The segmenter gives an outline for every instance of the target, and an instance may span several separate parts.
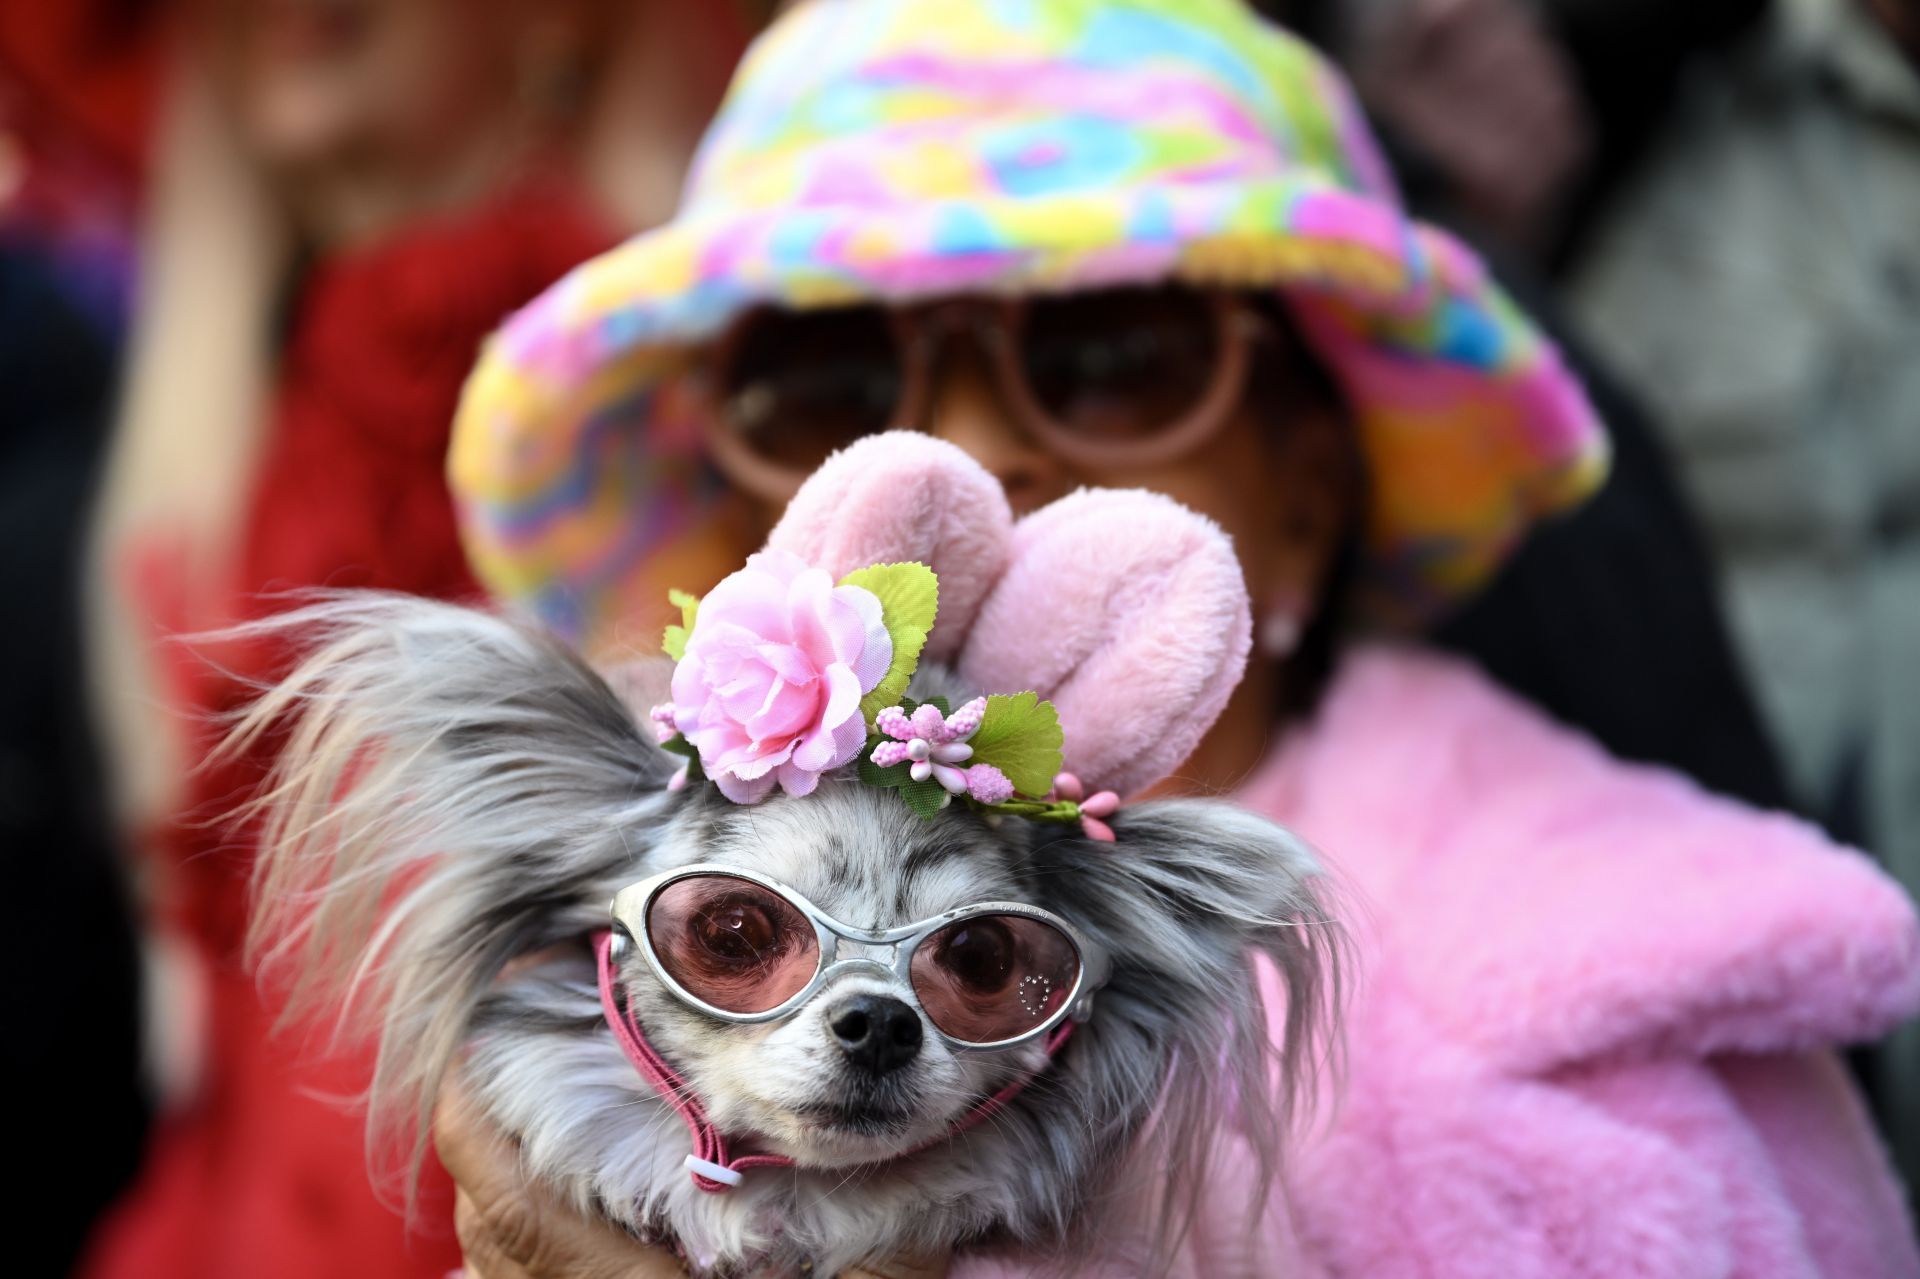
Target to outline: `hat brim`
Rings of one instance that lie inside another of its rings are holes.
[[[1533,522],[1582,499],[1605,478],[1606,434],[1556,350],[1499,290],[1470,251],[1442,231],[1410,220],[1393,207],[1302,173],[1285,178],[927,202],[909,207],[847,204],[706,215],[696,209],[581,266],[510,320],[489,343],[462,397],[449,468],[470,556],[483,582],[577,635],[619,612],[632,567],[671,532],[697,447],[664,391],[699,346],[753,306],[817,307],[967,293],[1026,293],[1165,281],[1281,292],[1301,329],[1345,392],[1369,468],[1371,499],[1359,602],[1368,617],[1399,626],[1422,623],[1483,583]]]

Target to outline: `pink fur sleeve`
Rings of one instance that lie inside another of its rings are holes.
[[[1414,997],[1457,1035],[1513,1070],[1534,1073],[1597,1059],[1787,1051],[1872,1038],[1920,1008],[1920,930],[1906,895],[1863,854],[1834,845],[1812,826],[1787,816],[1755,813],[1665,771],[1615,762],[1585,738],[1542,718],[1467,669],[1440,659],[1380,651],[1354,659],[1339,695],[1288,767],[1289,820],[1359,875],[1381,918],[1392,918],[1392,967],[1415,984]]]

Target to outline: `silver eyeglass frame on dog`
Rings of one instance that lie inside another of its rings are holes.
[[[790,886],[758,872],[728,865],[701,863],[666,871],[622,888],[611,901],[615,957],[635,942],[655,977],[679,1000],[716,1019],[741,1024],[765,1023],[793,1014],[838,974],[860,971],[889,976],[945,1043],[961,1051],[997,1051],[1015,1047],[1047,1034],[1068,1019],[1083,1023],[1091,1015],[1093,996],[1108,980],[1111,970],[1105,955],[1068,921],[1044,909],[1023,903],[996,901],[973,903],[895,928],[877,931],[851,927],[831,917]],[[706,876],[739,878],[773,892],[799,910],[816,931],[818,963],[814,975],[796,994],[769,1010],[738,1013],[711,1005],[684,987],[669,973],[657,955],[645,922],[655,899],[663,889],[680,880]],[[929,936],[956,922],[983,915],[1019,915],[1056,928],[1072,945],[1079,965],[1074,985],[1057,1009],[1038,1024],[1016,1036],[986,1043],[955,1038],[939,1027],[914,990],[910,974],[914,952]],[[845,943],[868,948],[887,948],[886,960],[868,953],[842,958],[840,951]]]

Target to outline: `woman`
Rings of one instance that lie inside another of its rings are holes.
[[[358,1119],[343,1101],[365,1082],[362,1056],[320,1050],[311,1027],[282,1029],[240,959],[249,866],[247,840],[216,820],[258,777],[269,755],[195,769],[219,724],[281,656],[262,644],[196,654],[168,638],[265,615],[287,589],[363,585],[454,598],[477,592],[459,547],[441,465],[459,384],[483,335],[575,261],[668,214],[679,169],[744,37],[745,15],[722,6],[691,27],[669,6],[445,0],[211,0],[175,8],[168,113],[153,171],[130,373],[97,518],[90,670],[118,782],[117,808],[142,890],[152,992],[146,1051],[158,1075],[161,1114],[139,1178],[96,1232],[82,1273],[98,1276],[441,1276],[456,1255],[443,1222],[421,1239],[365,1175]]]
[[[1259,613],[1262,654],[1219,725],[1174,784],[1224,790],[1314,839],[1365,899],[1361,988],[1348,1017],[1350,1071],[1340,1109],[1291,1165],[1291,1225],[1248,1237],[1244,1221],[1201,1221],[1188,1245],[1195,1273],[1902,1275],[1920,1267],[1910,1223],[1831,1046],[1880,1033],[1920,1003],[1920,940],[1910,904],[1864,861],[1796,823],[1750,814],[1661,773],[1621,766],[1456,665],[1402,646],[1333,647],[1362,627],[1414,627],[1484,580],[1528,523],[1583,496],[1604,470],[1604,437],[1555,355],[1452,240],[1407,222],[1343,84],[1312,53],[1227,0],[989,6],[952,0],[847,0],[798,8],[751,53],[705,145],[679,219],[577,270],[499,333],[465,393],[451,465],[478,574],[604,656],[650,645],[666,586],[703,587],[677,526],[718,509],[735,544],[707,549],[719,565],[752,548],[799,477],[837,443],[899,423],[955,440],[994,470],[1023,510],[1081,484],[1156,487],[1210,514],[1234,535]],[[461,1230],[478,1273],[543,1273],[640,1256],[516,1186],[483,1135],[453,1128],[442,1143],[470,1195]],[[657,468],[707,452],[730,484],[726,495],[665,488]]]

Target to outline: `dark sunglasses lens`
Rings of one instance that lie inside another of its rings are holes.
[[[749,318],[734,340],[716,381],[725,426],[765,459],[809,472],[835,450],[891,425],[900,402],[904,377],[898,348],[885,314],[875,307],[859,307],[806,312],[768,310]]]
[[[676,880],[660,891],[649,905],[646,920],[647,940],[656,958],[676,983],[700,1000],[730,1013],[759,1013],[776,1008],[804,989],[819,967],[818,937],[808,919],[787,899],[752,881],[725,875],[699,875]]]
[[[1035,300],[1026,310],[1020,342],[1023,371],[1035,401],[1057,427],[1092,442],[1146,440],[1179,424],[1199,406],[1212,383],[1223,348],[1218,313],[1205,295],[1188,289],[1168,287],[1115,289]]]
[[[1013,914],[991,914],[959,920],[927,938],[915,951],[911,965],[911,983],[927,1015],[945,1034],[967,1043],[988,1044],[1011,1039],[1035,1029],[1053,1015],[1072,994],[1081,967],[1072,942],[1061,931],[1039,920]]]

